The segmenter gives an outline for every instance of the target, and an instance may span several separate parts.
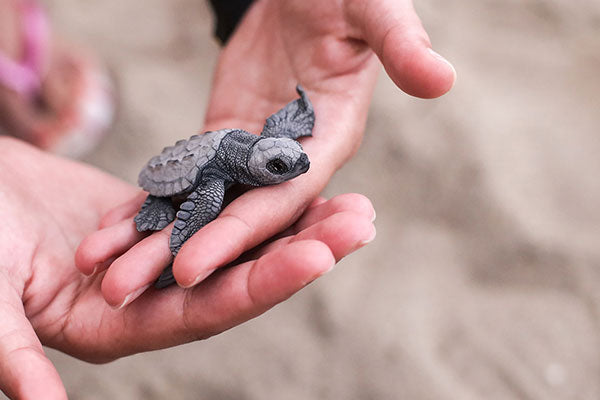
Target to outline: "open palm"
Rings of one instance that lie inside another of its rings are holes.
[[[312,163],[308,173],[284,184],[249,191],[227,206],[218,218],[198,232],[184,245],[174,261],[173,273],[180,286],[189,287],[199,283],[217,269],[230,263],[244,253],[291,225],[322,190],[335,171],[354,154],[360,144],[372,92],[381,61],[392,79],[406,92],[421,97],[436,97],[450,89],[456,76],[451,65],[430,49],[429,41],[409,0],[295,1],[264,0],[255,2],[222,53],[215,74],[204,130],[239,128],[257,133],[261,131],[265,118],[295,97],[294,88],[299,83],[305,88],[315,108],[316,120],[313,137],[300,140]],[[130,223],[100,231],[80,246],[77,266],[85,273],[101,270],[110,266],[102,287],[106,300],[114,306],[134,299],[160,272],[171,260],[167,237],[169,230],[142,239]],[[124,206],[132,214],[139,206],[140,198]],[[151,261],[145,261],[149,252],[154,255]],[[132,248],[123,254],[124,248]]]
[[[46,154],[13,139],[0,138],[0,218],[3,222],[0,279],[0,361],[0,388],[12,397],[38,399],[66,398],[57,373],[42,351],[41,343],[88,361],[103,362],[134,353],[171,346],[213,335],[258,315],[291,295],[331,268],[336,260],[359,247],[374,236],[372,206],[363,196],[347,195],[327,201],[318,198],[297,223],[277,239],[247,255],[236,267],[221,271],[189,291],[174,287],[161,291],[150,289],[134,303],[119,309],[108,305],[101,292],[104,274],[82,275],[74,266],[74,253],[80,241],[100,226],[107,230],[122,231],[122,225],[133,224],[128,207],[115,207],[140,192],[135,188],[94,168]],[[340,228],[348,233],[339,236]],[[145,257],[152,260],[153,253]]]

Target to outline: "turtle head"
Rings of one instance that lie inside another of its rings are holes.
[[[253,179],[261,185],[268,185],[280,183],[286,181],[304,173],[309,169],[310,163],[300,144],[295,140],[287,138],[275,138],[269,137],[258,140],[252,147],[248,162],[248,171]]]

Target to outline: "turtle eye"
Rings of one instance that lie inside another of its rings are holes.
[[[288,172],[289,168],[285,162],[280,159],[273,159],[267,163],[266,167],[270,172],[274,174],[281,175],[287,172]]]

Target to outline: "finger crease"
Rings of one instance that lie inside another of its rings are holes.
[[[226,215],[221,215],[222,218],[230,218],[242,225],[242,226],[246,231],[247,234],[242,236],[244,237],[243,242],[244,248],[245,248],[249,241],[249,239],[255,230],[249,223],[240,217],[234,214],[224,214]]]
[[[205,337],[199,334],[196,330],[191,320],[188,310],[192,309],[191,308],[191,303],[193,298],[193,294],[195,288],[185,289],[185,293],[183,299],[181,303],[181,311],[183,328],[185,333],[190,337],[192,341],[196,341],[205,339]]]

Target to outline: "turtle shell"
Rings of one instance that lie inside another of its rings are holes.
[[[203,169],[214,157],[223,137],[234,130],[229,129],[207,132],[201,135],[195,135],[186,140],[179,140],[175,145],[164,148],[160,154],[152,158],[141,171],[138,178],[138,184],[152,195],[162,197],[172,196],[188,192],[194,189],[199,175]]]

